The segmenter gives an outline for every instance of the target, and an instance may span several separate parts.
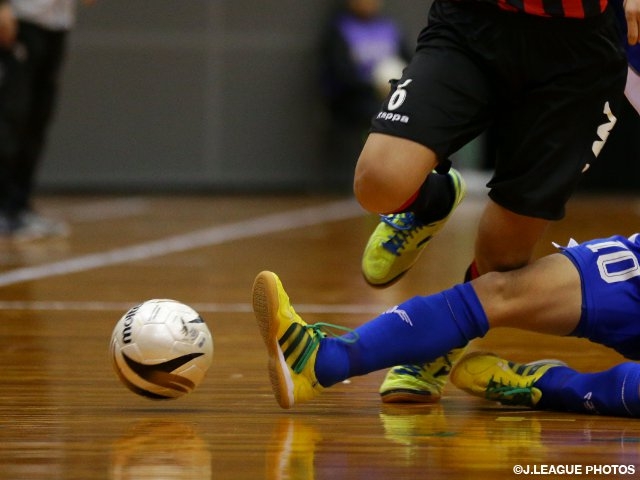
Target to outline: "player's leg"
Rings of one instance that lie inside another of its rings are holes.
[[[278,277],[269,271],[259,274],[254,285],[254,309],[269,355],[269,369],[276,396],[283,408],[310,399],[326,387],[352,376],[361,375],[396,364],[419,365],[439,357],[496,327],[510,327],[557,335],[585,336],[594,341],[611,347],[631,359],[640,359],[640,325],[632,320],[640,313],[637,297],[640,279],[640,236],[634,235],[628,239],[618,236],[571,245],[558,254],[547,256],[519,270],[489,273],[475,280],[434,295],[413,298],[390,309],[346,335],[329,339],[321,332],[322,324],[308,325],[296,314]],[[520,366],[512,369],[519,376],[522,372]],[[476,368],[469,371],[473,384]],[[498,367],[491,359],[490,371]],[[468,381],[457,381],[462,388]],[[527,375],[536,373],[527,368]],[[486,383],[481,375],[480,386]]]
[[[9,235],[15,238],[26,239],[66,233],[66,226],[34,214],[30,204],[36,171],[45,141],[46,133],[54,107],[60,70],[63,63],[65,32],[50,32],[38,26],[27,23],[20,23],[18,43],[23,48],[0,52],[0,66],[3,73],[0,83],[0,236]]]
[[[640,365],[632,362],[626,362],[605,371],[594,373],[580,373],[555,360],[544,360],[523,364],[510,361],[489,353],[475,352],[464,357],[454,368],[451,374],[452,383],[471,394],[507,405],[531,407],[544,410],[566,411],[607,415],[640,417]]]
[[[371,236],[365,248],[362,259],[362,270],[365,280],[373,286],[384,287],[393,284],[415,263],[426,244],[441,230],[453,211],[463,199],[465,191],[464,181],[458,172],[452,169],[441,174],[434,171],[438,164],[436,153],[421,143],[392,135],[374,132],[369,135],[356,166],[354,181],[354,191],[357,199],[365,209],[381,215],[381,222]]]
[[[571,261],[559,253],[541,259],[521,269],[500,273],[493,272],[483,275],[472,281],[472,285],[485,311],[491,327],[512,327],[558,335],[567,335],[575,329],[580,318],[581,308],[581,291],[580,276]],[[452,368],[463,355],[466,349],[466,345],[454,349],[428,363],[415,365],[397,365],[388,371],[380,388],[381,400],[386,403],[435,403],[440,399]]]
[[[419,189],[437,164],[436,155],[432,150],[414,141],[381,133],[371,133],[366,140],[356,166],[354,177],[354,193],[360,204],[367,210],[374,213],[386,214],[403,210],[407,202]]]
[[[446,355],[450,350],[463,346],[472,339],[484,335],[490,326],[515,327],[534,331],[563,335],[575,330],[581,315],[581,281],[575,265],[564,255],[556,253],[518,271],[488,274],[438,294],[410,299],[390,309],[346,335],[329,339],[321,330],[328,325],[309,325],[296,314],[278,277],[273,272],[262,272],[256,278],[253,291],[254,311],[269,354],[269,370],[275,394],[281,406],[287,408],[310,399],[327,387],[347,378],[400,364],[418,365]]]
[[[574,331],[578,323],[581,305],[580,276],[575,268],[566,266],[570,261],[561,255],[546,257],[530,265],[533,249],[547,228],[549,221],[515,214],[490,200],[480,221],[476,245],[475,268],[476,273],[507,271],[501,275],[484,274],[474,286],[493,328],[501,326],[508,326],[557,335],[567,335]],[[458,348],[428,364],[417,366],[397,366],[389,371],[379,390],[384,402],[409,402],[432,403],[439,400],[452,368],[465,352],[465,348]],[[494,300],[499,295],[499,301]]]
[[[32,82],[28,67],[31,63],[29,56],[23,63],[15,57],[13,50],[0,49],[0,69],[3,73],[0,77],[0,236],[6,237],[12,236],[18,227],[18,215],[20,207],[20,190],[17,184],[18,171],[20,167],[18,154],[22,145],[21,132],[25,131],[28,120],[29,106],[32,101],[32,93],[29,86]]]
[[[561,253],[556,253],[539,259],[522,268],[505,272],[491,272],[482,276],[471,282],[492,328],[507,327],[516,328],[554,335],[563,336],[571,334],[579,324],[582,312],[582,291],[581,276],[571,260]]]
[[[373,122],[374,131],[410,138],[433,149],[439,162],[437,170],[444,174],[432,173],[396,214],[384,217],[367,244],[362,259],[362,270],[366,281],[375,286],[388,286],[401,277],[416,261],[425,246],[443,227],[465,195],[464,183],[459,173],[451,168],[446,176],[449,156],[489,127],[495,114],[498,94],[493,84],[494,76],[486,74],[493,69],[479,63],[475,40],[465,46],[460,43],[461,38],[476,38],[493,29],[493,19],[484,17],[482,9],[468,8],[461,4],[436,2],[432,7],[427,28],[420,34],[416,56],[400,81],[401,91],[391,94],[404,98],[410,123],[405,124],[391,124],[386,119],[391,112],[383,109],[382,116]],[[439,399],[453,361],[462,351],[452,351],[430,363],[417,365],[399,365],[388,372],[380,388],[383,402],[433,402]]]
[[[563,248],[563,253],[543,258],[522,269],[502,274],[487,274],[473,284],[492,328],[501,326],[522,327],[545,333],[583,337],[612,348],[629,359],[640,360],[640,327],[635,320],[640,312],[637,294],[640,284],[640,240],[637,234],[627,238],[619,236],[593,240]],[[549,362],[534,362],[536,368],[507,361],[494,355],[473,354],[462,359],[452,371],[451,378],[455,385],[473,394],[511,404],[531,406],[535,408],[640,417],[640,365],[628,362],[599,373],[583,374],[566,367],[549,366]]]
[[[394,365],[419,365],[447,355],[449,351],[467,344],[471,339],[483,336],[491,325],[516,327],[548,333],[565,334],[573,330],[580,320],[581,290],[580,278],[573,263],[563,255],[556,254],[516,272],[493,273],[434,295],[412,298],[390,309],[347,334],[334,338],[326,337],[327,324],[308,325],[296,314],[278,277],[273,272],[262,272],[256,278],[253,291],[254,311],[269,354],[269,370],[274,391],[280,405],[287,408],[310,399],[327,387],[355,375],[361,375]]]
[[[420,35],[416,53],[400,78],[395,82],[379,113],[372,121],[371,131],[356,165],[354,188],[357,199],[368,210],[382,215],[381,221],[366,246],[362,260],[363,276],[372,285],[382,287],[390,285],[411,268],[426,245],[441,229],[464,196],[464,183],[459,173],[450,168],[449,157],[480,134],[490,125],[495,92],[491,87],[490,75],[473,60],[473,56],[460,50],[460,25],[455,25],[443,10],[451,9],[457,11],[457,7],[437,2],[431,7],[428,26]],[[465,17],[461,24],[469,24],[464,12],[459,13]]]
[[[67,34],[63,31],[53,32],[29,25],[21,25],[21,35],[29,35],[33,37],[29,42],[27,54],[33,63],[32,70],[33,77],[30,82],[33,98],[30,106],[28,123],[26,128],[24,145],[19,153],[21,166],[20,181],[23,196],[21,208],[25,210],[32,210],[31,199],[35,175],[44,151],[47,136],[55,110],[59,94],[60,84],[67,46]]]
[[[492,328],[503,327],[512,327],[555,335],[585,337],[594,342],[610,347],[631,360],[640,360],[640,323],[633,321],[640,313],[640,304],[637,293],[640,289],[640,236],[635,234],[628,238],[619,235],[607,238],[590,240],[579,244],[573,241],[559,253],[544,257],[521,269],[500,273],[495,272],[484,275],[471,283]]]
[[[456,170],[451,169],[445,174],[439,174],[434,171],[427,174],[421,184],[404,206],[395,213],[380,216],[381,221],[370,237],[364,250],[362,258],[362,272],[365,279],[370,285],[377,287],[387,287],[401,278],[416,262],[425,246],[444,226],[455,209],[464,198],[465,190],[464,180]],[[403,175],[411,175],[416,169],[411,168],[403,170]],[[405,140],[388,137],[390,144],[396,141],[409,142]],[[414,184],[419,175],[414,175],[409,184]],[[363,183],[376,184],[376,182],[363,181]],[[420,162],[424,165],[430,162]]]
[[[605,42],[589,28],[579,28],[570,36],[562,24],[554,26],[551,36],[542,23],[535,29],[531,23],[524,31],[515,21],[501,23],[504,48],[520,42],[509,41],[507,37],[520,38],[532,46],[531,54],[523,64],[531,78],[525,83],[536,87],[525,87],[504,76],[504,92],[519,92],[517,110],[509,109],[509,97],[498,120],[501,134],[494,176],[489,184],[491,201],[482,218],[476,244],[475,268],[480,274],[495,269],[504,270],[519,267],[529,262],[536,242],[542,235],[549,221],[564,217],[564,206],[584,171],[594,162],[615,120],[615,114],[624,83],[624,58],[615,41]],[[439,395],[421,395],[421,389],[430,393],[446,381],[447,369],[443,369],[438,383],[429,381],[429,377],[404,375],[405,384],[394,378],[393,384],[385,380],[380,392],[389,398],[389,392],[410,390],[414,399],[437,399]],[[592,55],[582,56],[578,66],[569,60],[586,46]],[[558,55],[554,61],[550,61],[541,45],[549,45]],[[601,29],[614,40],[616,26],[610,22]],[[550,83],[549,68],[562,72]],[[562,50],[557,50],[555,38],[563,38]],[[455,363],[455,355],[448,355],[445,364]],[[567,61],[557,62],[564,57]],[[603,23],[609,21],[603,16]],[[601,138],[594,142],[594,136]]]
[[[566,367],[548,372],[539,379],[537,386],[543,394],[536,407],[540,409],[581,412],[605,415],[640,417],[640,365],[633,362],[626,362],[605,371],[594,373],[581,373]]]
[[[67,33],[63,31],[52,32],[33,25],[21,25],[20,34],[28,50],[27,56],[33,64],[28,70],[32,76],[29,82],[33,97],[30,103],[29,116],[20,150],[17,155],[18,160],[15,175],[16,200],[19,211],[19,229],[15,236],[25,239],[52,236],[64,236],[68,234],[68,226],[63,222],[50,218],[44,217],[36,212],[32,203],[33,191],[37,170],[41,162],[47,136],[55,110],[59,91],[59,85],[65,58],[67,37]]]
[[[475,244],[475,266],[479,275],[494,271],[508,271],[522,267],[530,263],[534,250],[550,223],[550,220],[517,214],[499,205],[490,199],[485,208],[479,222]]]
[[[347,334],[332,338],[325,335],[335,329],[351,330],[324,324],[308,325],[294,310],[278,277],[273,272],[262,272],[256,278],[253,289],[253,308],[269,356],[269,372],[275,396],[281,406],[286,409],[312,398],[328,387],[352,376],[361,375],[398,364],[423,362],[444,355],[450,350],[465,344],[471,339],[484,335],[489,327],[481,306],[470,283],[455,287],[440,294],[423,297],[415,297],[392,308]]]
[[[513,270],[528,264],[531,260],[534,249],[550,222],[546,220],[516,214],[489,200],[481,218],[476,239],[474,264],[470,267],[467,277],[468,281],[486,272]],[[465,348],[458,348],[428,364],[418,365],[398,365],[388,372],[380,388],[381,400],[386,403],[403,403],[407,402],[434,403],[440,399],[452,367],[465,352]]]

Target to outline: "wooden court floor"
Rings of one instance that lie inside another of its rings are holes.
[[[69,221],[73,231],[67,239],[0,245],[0,357],[2,385],[0,393],[0,479],[405,479],[480,479],[515,478],[514,469],[574,468],[582,472],[581,478],[631,478],[640,474],[640,420],[512,409],[470,397],[450,386],[437,406],[382,406],[377,391],[384,372],[370,374],[332,388],[312,403],[281,411],[272,396],[266,370],[266,357],[250,308],[252,278],[263,268],[279,273],[296,307],[305,319],[355,326],[411,296],[432,293],[460,281],[471,256],[475,224],[486,197],[470,195],[406,278],[387,290],[374,290],[364,284],[359,269],[361,250],[377,220],[363,213],[351,198],[319,196],[74,196],[39,197],[38,204],[43,212]],[[214,362],[204,382],[194,393],[176,400],[159,402],[138,397],[119,384],[107,356],[110,334],[117,320],[130,307],[149,298],[174,298],[189,304],[202,314],[214,335]],[[540,255],[553,251],[551,241],[584,240],[619,233],[629,235],[639,230],[640,197],[581,196],[570,203],[566,220],[553,226],[540,248]],[[546,337],[498,329],[472,344],[473,349],[491,349],[520,362],[555,356],[586,372],[608,368],[622,359],[616,354],[583,340]],[[611,468],[622,465],[635,469],[636,475],[616,476]],[[601,468],[591,477],[586,469],[594,466]]]

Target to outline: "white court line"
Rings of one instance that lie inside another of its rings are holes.
[[[0,301],[0,311],[91,311],[95,312],[114,311],[125,312],[140,301],[128,302],[77,301]],[[362,314],[378,314],[388,309],[388,306],[366,304],[337,304],[333,305],[321,304],[296,304],[295,309],[300,313],[325,314],[349,314],[353,315]],[[200,313],[252,313],[252,306],[248,303],[210,303],[190,303],[189,305]]]
[[[94,254],[90,254],[46,264],[12,270],[0,274],[0,287],[61,275],[86,271],[129,262],[137,261],[214,245],[236,240],[329,222],[343,220],[363,215],[363,209],[352,199],[333,202],[318,206],[267,215],[261,217],[169,237],[162,239]]]
[[[75,205],[62,209],[62,217],[74,223],[91,222],[123,218],[145,214],[150,210],[150,201],[144,198],[132,197],[130,198],[121,198],[102,201],[96,201],[80,205]]]

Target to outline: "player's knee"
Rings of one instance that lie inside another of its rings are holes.
[[[387,135],[373,133],[369,137],[364,146],[356,167],[354,179],[354,192],[357,199],[364,208],[372,212],[384,214],[398,212],[414,196],[436,164],[436,158],[435,153],[426,147],[414,141]]]
[[[371,212],[378,213],[385,213],[390,208],[386,196],[387,198],[388,181],[380,171],[368,162],[359,161],[356,167],[354,178],[354,195],[363,208]]]
[[[512,317],[509,311],[513,304],[513,291],[510,284],[509,275],[501,272],[489,272],[481,276],[473,281],[474,287],[482,303],[487,315],[491,319],[492,327],[510,326],[509,322]]]
[[[507,301],[511,295],[508,275],[502,272],[488,272],[481,276],[485,291],[489,292],[490,296],[503,303]]]
[[[393,162],[386,162],[382,159],[374,159],[362,155],[359,160],[355,172],[353,190],[356,198],[363,208],[371,212],[382,214],[393,213],[397,212],[417,190],[421,184],[415,182],[415,177],[405,170],[393,167]]]

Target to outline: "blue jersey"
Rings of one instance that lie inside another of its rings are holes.
[[[614,236],[609,238],[593,240],[563,248],[562,252],[572,261],[580,273],[582,284],[582,313],[580,321],[572,336],[583,337],[612,348],[629,359],[640,360],[640,236],[636,234],[630,237]]]
[[[640,44],[635,44],[637,45],[631,46],[627,45],[627,55],[629,64],[633,69],[636,73],[640,74]]]

